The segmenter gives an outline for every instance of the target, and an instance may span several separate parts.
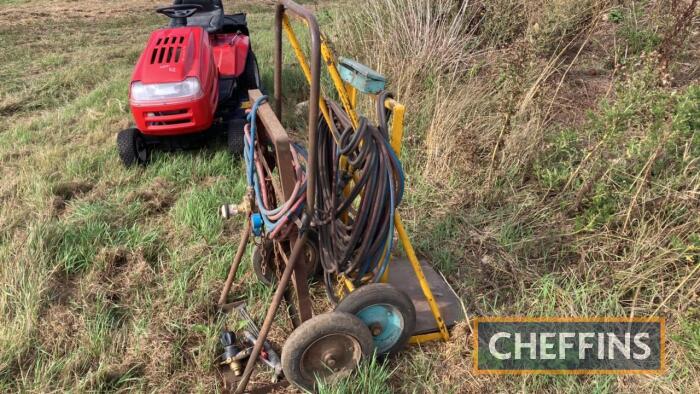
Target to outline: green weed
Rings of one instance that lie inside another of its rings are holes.
[[[388,394],[394,392],[387,383],[393,374],[387,363],[378,361],[376,357],[375,357],[361,363],[357,369],[352,375],[331,383],[320,381],[317,384],[317,389],[320,394],[353,394],[357,393],[376,394]]]

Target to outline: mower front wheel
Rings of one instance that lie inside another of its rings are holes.
[[[140,131],[134,128],[129,128],[119,132],[117,136],[117,144],[119,156],[123,164],[127,167],[137,164],[142,165],[146,165],[149,158],[149,150],[144,138]]]

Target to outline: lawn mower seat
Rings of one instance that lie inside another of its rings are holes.
[[[203,6],[203,8],[195,14],[187,19],[187,26],[202,26],[207,32],[212,33],[220,30],[224,23],[224,10],[221,0],[175,0],[173,4],[174,5],[190,4]],[[171,27],[173,27],[173,22],[171,22]]]
[[[222,29],[222,33],[235,33],[239,32],[247,36],[249,35],[249,31],[247,25],[247,19],[245,13],[238,13],[231,15],[226,15],[225,18]]]

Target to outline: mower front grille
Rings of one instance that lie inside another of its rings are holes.
[[[180,110],[160,111],[150,113],[154,116],[158,117],[163,116],[178,115],[187,113],[189,111],[186,109],[178,109]]]
[[[180,62],[182,55],[185,38],[184,36],[175,35],[171,35],[163,38],[158,38],[151,54],[150,64],[175,64]]]
[[[188,109],[181,109],[177,110],[148,112],[145,119],[148,127],[183,125],[193,123],[193,113]]]

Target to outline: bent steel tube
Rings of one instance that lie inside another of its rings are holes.
[[[319,114],[321,57],[321,45],[320,30],[316,19],[313,13],[291,0],[280,0],[276,8],[275,27],[275,56],[274,87],[275,109],[277,117],[281,119],[282,108],[282,23],[286,10],[306,20],[310,32],[311,42],[311,82],[309,102],[308,127],[308,141],[309,151],[307,165],[306,215],[302,219],[302,230],[306,229],[311,223],[314,212],[316,187],[315,182],[315,173],[317,157],[316,145],[317,137],[317,125]],[[303,231],[301,236],[294,245],[290,259],[280,279],[269,307],[259,335],[235,393],[243,393],[246,388],[275,316],[281,302],[295,266],[302,256],[308,236],[308,231]]]
[[[280,120],[282,113],[282,70],[283,66],[282,27],[285,12],[289,12],[305,20],[309,29],[311,45],[310,62],[311,76],[308,121],[308,138],[309,154],[307,164],[307,198],[306,211],[308,215],[313,216],[316,190],[315,179],[315,172],[317,157],[317,153],[315,148],[317,139],[317,126],[319,114],[321,59],[321,36],[318,23],[313,13],[302,6],[291,0],[280,0],[276,8],[275,27],[275,59],[274,82],[275,111]]]
[[[300,259],[303,254],[308,237],[308,232],[304,232],[301,237],[297,241],[294,247],[291,255],[289,264],[286,266],[275,292],[270,306],[268,310],[257,340],[250,355],[243,374],[235,392],[237,394],[244,393],[251,376],[255,365],[265,342],[277,311],[282,300],[287,286],[289,283],[295,263]],[[310,222],[310,217],[305,215],[306,222]],[[308,226],[308,223],[303,224]]]
[[[246,225],[241,235],[237,252],[231,265],[229,271],[226,281],[219,298],[218,305],[220,307],[224,305],[231,288],[244,254],[250,237],[252,226],[250,218],[246,219]]]

